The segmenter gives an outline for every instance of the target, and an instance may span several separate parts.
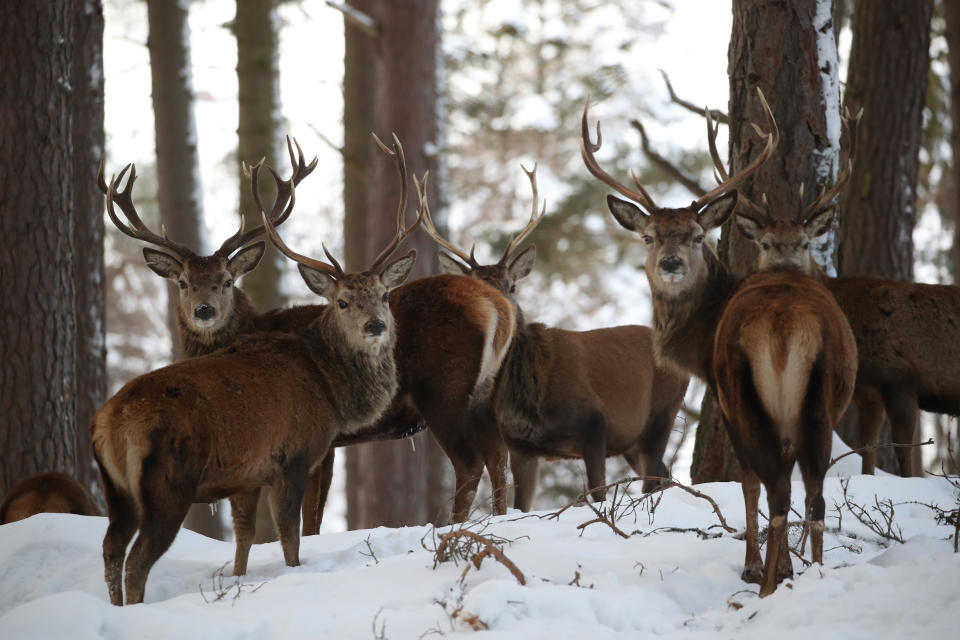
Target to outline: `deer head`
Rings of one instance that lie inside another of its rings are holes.
[[[764,134],[755,124],[754,129],[766,142],[764,149],[749,165],[736,175],[726,178],[716,187],[684,208],[659,208],[634,174],[635,190],[618,182],[600,167],[594,156],[602,144],[599,121],[597,125],[597,143],[591,142],[588,122],[589,99],[585,106],[581,122],[581,155],[588,169],[595,177],[632,201],[627,201],[609,194],[607,201],[613,216],[621,226],[639,234],[648,248],[645,267],[652,289],[678,295],[702,283],[708,266],[703,247],[706,233],[724,223],[737,204],[736,187],[757,170],[769,158],[777,144],[779,135],[775,121],[761,91],[757,90],[767,120],[769,132]]]
[[[533,194],[533,202],[529,222],[508,243],[500,259],[493,265],[479,265],[474,256],[474,247],[468,254],[441,235],[434,224],[428,208],[424,210],[422,226],[425,232],[440,246],[450,253],[440,252],[438,256],[442,270],[447,273],[456,275],[461,274],[477,278],[491,285],[515,304],[516,282],[531,273],[536,254],[535,244],[518,253],[517,249],[542,220],[545,214],[545,201],[538,214],[539,199],[535,165],[533,170],[529,171],[522,167],[530,182]]]
[[[108,217],[121,232],[135,239],[161,247],[164,251],[148,247],[142,249],[147,266],[159,276],[176,282],[179,288],[178,312],[183,325],[197,333],[213,333],[227,324],[235,311],[236,295],[234,286],[239,278],[256,267],[266,250],[264,241],[247,244],[263,233],[263,225],[246,231],[242,218],[239,230],[225,241],[212,255],[200,256],[185,245],[169,240],[163,225],[160,236],[149,230],[140,218],[133,201],[132,191],[137,177],[135,165],[131,164],[123,168],[118,176],[112,177],[108,186],[104,178],[104,164],[101,159],[97,183],[106,196]],[[275,226],[285,221],[292,211],[294,201],[292,195],[295,185],[312,172],[318,163],[316,157],[308,166],[298,144],[287,137],[287,144],[293,171],[289,180],[283,180],[270,168],[277,185],[277,197],[271,217]],[[125,187],[121,190],[120,185],[129,169],[130,175]],[[114,206],[119,207],[126,219],[126,224],[118,216]],[[293,144],[298,150],[294,156]]]
[[[377,352],[393,348],[394,325],[389,303],[389,292],[404,283],[415,261],[417,251],[413,250],[398,259],[390,260],[393,254],[404,239],[416,228],[426,208],[426,173],[421,182],[414,178],[420,200],[419,215],[409,227],[405,227],[406,197],[406,167],[402,147],[394,134],[393,149],[388,148],[374,135],[379,147],[396,159],[402,185],[395,235],[375,259],[368,271],[346,274],[339,263],[324,245],[323,250],[329,262],[301,255],[288,247],[279,236],[271,219],[264,210],[258,193],[254,194],[267,234],[279,250],[298,264],[298,268],[307,286],[315,293],[327,299],[331,306],[328,314],[337,334],[343,336],[349,348],[359,351]],[[290,188],[291,207],[295,199],[295,190]],[[252,169],[255,176],[259,166]]]
[[[855,117],[845,110],[843,122],[848,134],[845,160],[841,163],[842,169],[833,186],[828,189],[822,189],[813,202],[804,205],[804,189],[802,183],[799,188],[797,215],[792,219],[775,218],[771,213],[765,195],[759,205],[742,196],[740,200],[743,205],[735,215],[734,220],[743,235],[754,242],[758,249],[757,268],[761,271],[773,269],[797,269],[809,275],[818,275],[822,272],[811,253],[811,241],[831,230],[836,210],[836,198],[849,179],[856,150],[857,128],[862,113],[862,108]],[[712,127],[710,116],[708,112],[708,139],[717,177],[721,179],[726,173],[715,145],[716,129]]]

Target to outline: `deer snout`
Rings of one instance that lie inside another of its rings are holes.
[[[368,321],[364,326],[364,330],[371,336],[379,336],[383,333],[386,328],[385,323],[381,320],[377,319]]]
[[[682,267],[683,263],[682,259],[677,256],[668,256],[660,260],[660,269],[666,273],[675,273]]]
[[[212,306],[205,303],[201,303],[195,307],[194,314],[197,319],[202,320],[208,320],[212,318],[216,315],[216,309]]]

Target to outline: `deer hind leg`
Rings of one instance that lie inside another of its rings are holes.
[[[286,566],[299,566],[300,525],[299,520],[307,478],[306,465],[299,461],[290,461],[282,472],[279,480],[272,485],[274,500],[273,498],[274,519],[276,523]]]
[[[916,427],[918,412],[918,402],[916,393],[913,389],[897,388],[895,389],[885,389],[884,402],[891,424],[892,440],[894,444],[913,444],[915,440]],[[915,452],[910,448],[895,448],[895,453],[899,463],[900,475],[904,477],[912,477],[920,474],[920,469],[915,468],[913,457]]]
[[[877,390],[871,387],[856,386],[853,399],[859,415],[860,441],[861,446],[877,445],[885,414],[883,398]],[[877,454],[875,449],[870,449],[862,452],[862,473],[871,475],[875,473]]]
[[[746,526],[746,550],[743,570],[741,574],[741,579],[746,582],[760,584],[763,576],[763,565],[759,545],[758,512],[758,505],[760,493],[760,479],[754,472],[743,465],[741,476],[741,485],[744,498]]]
[[[659,478],[669,478],[669,472],[663,462],[663,457],[669,437],[673,422],[671,413],[664,408],[651,414],[642,430],[640,439],[637,444],[625,453],[624,457],[638,475],[644,477],[642,489],[645,493],[651,491],[657,487],[660,482]]]
[[[109,524],[103,542],[103,552],[106,582],[111,603],[118,606],[123,605],[123,565],[127,547],[138,527],[138,516],[136,506],[131,497],[118,491],[101,466],[101,470],[109,520]]]
[[[308,478],[304,495],[302,509],[302,535],[317,535],[322,522],[325,503],[328,497],[333,475],[335,456],[335,448],[330,448],[329,452],[323,459],[318,467]]]
[[[510,464],[515,486],[515,494],[514,507],[524,512],[530,511],[532,502],[536,492],[538,481],[539,457],[521,454],[510,450]]]
[[[774,591],[778,583],[785,577],[792,575],[792,569],[787,548],[787,517],[790,505],[790,474],[791,464],[777,474],[771,483],[764,483],[767,490],[767,496],[770,519],[767,542],[767,548],[764,569],[764,576],[759,595],[765,597]],[[785,567],[789,567],[789,571],[784,571]]]
[[[485,465],[490,478],[493,502],[493,514],[498,515],[506,514],[507,485],[506,479],[507,449],[492,417],[475,420],[482,443],[481,447]]]
[[[596,502],[601,502],[605,500],[607,492],[605,486],[606,436],[606,426],[604,417],[598,412],[589,417],[585,424],[584,437],[582,448],[582,452],[587,474],[587,487],[590,491],[592,500]]]
[[[260,488],[241,492],[229,497],[236,545],[233,575],[240,576],[246,573],[249,554],[250,549],[254,541],[256,533],[256,521],[260,492]]]

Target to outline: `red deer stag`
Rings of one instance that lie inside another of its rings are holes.
[[[68,513],[100,516],[102,514],[91,496],[79,482],[70,476],[59,472],[44,472],[29,476],[16,484],[9,490],[0,508],[0,525],[18,521],[39,513]]]
[[[953,363],[960,362],[960,337],[950,318],[960,317],[960,290],[956,286],[921,284],[858,276],[828,278],[814,259],[810,248],[812,240],[830,230],[835,214],[834,198],[849,179],[852,159],[855,155],[856,127],[860,115],[851,118],[848,113],[848,158],[834,186],[800,211],[796,219],[774,219],[763,205],[749,204],[737,212],[734,219],[741,232],[758,246],[758,269],[796,268],[823,283],[831,292],[848,319],[857,343],[858,369],[854,400],[859,414],[861,445],[875,445],[878,440],[885,410],[891,421],[893,443],[915,444],[918,409],[960,416],[960,372],[951,369]],[[901,476],[922,475],[909,449],[896,448]],[[862,473],[873,474],[876,466],[876,450],[871,448],[862,453]],[[724,171],[719,155],[713,152],[718,174]]]
[[[722,416],[742,467],[747,533],[744,580],[761,583],[761,595],[768,595],[792,569],[786,546],[785,521],[790,502],[790,472],[799,460],[807,495],[807,518],[812,521],[813,559],[822,563],[823,502],[821,486],[828,462],[833,425],[850,400],[856,371],[856,346],[847,322],[828,291],[816,281],[797,273],[757,273],[741,284],[704,242],[706,232],[724,223],[738,202],[735,187],[768,160],[778,141],[778,129],[766,101],[758,90],[761,105],[768,122],[769,133],[756,132],[767,139],[762,152],[746,167],[685,208],[660,209],[636,179],[637,190],[626,187],[604,172],[593,155],[602,144],[598,124],[596,145],[590,140],[586,106],[582,117],[581,150],[585,164],[595,177],[642,206],[608,195],[608,206],[623,227],[639,233],[647,246],[646,271],[653,295],[656,352],[660,360],[703,379],[718,396]],[[757,510],[760,481],[766,487],[771,521],[765,568],[760,562]]]
[[[383,252],[368,271],[347,274],[328,252],[329,263],[299,255],[285,246],[264,213],[263,220],[271,239],[285,255],[298,262],[301,274],[312,291],[332,301],[300,334],[262,332],[241,338],[223,350],[176,363],[131,380],[98,411],[93,420],[93,442],[108,504],[109,525],[103,543],[106,582],[112,604],[123,604],[123,572],[127,603],[142,603],[148,571],[171,544],[190,505],[233,495],[237,541],[234,574],[245,574],[259,487],[272,486],[274,512],[286,565],[299,565],[299,512],[308,478],[325,457],[336,436],[360,431],[383,414],[396,392],[395,329],[388,301],[388,292],[401,284],[412,267],[416,252],[388,262],[390,252]],[[126,546],[139,530],[128,556]],[[390,243],[394,249],[402,237]]]
[[[511,465],[516,485],[515,506],[524,511],[529,510],[536,490],[538,457],[584,459],[590,489],[605,485],[605,458],[621,454],[640,476],[667,476],[662,458],[673,422],[684,395],[689,378],[672,370],[654,365],[651,329],[641,326],[624,326],[575,332],[527,322],[515,299],[516,282],[530,273],[535,257],[535,245],[517,253],[517,248],[545,216],[545,202],[538,216],[539,197],[535,170],[526,171],[533,192],[532,213],[526,226],[509,242],[497,264],[480,266],[474,258],[439,234],[426,208],[422,228],[443,248],[453,254],[440,253],[441,266],[449,273],[460,273],[488,282],[508,298],[516,310],[516,334],[497,378],[493,400],[494,416],[510,449]],[[606,490],[594,489],[593,498],[602,502]],[[657,482],[651,477],[644,481],[644,490],[650,490]]]

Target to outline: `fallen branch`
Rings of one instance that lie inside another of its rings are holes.
[[[827,468],[830,468],[840,460],[850,455],[857,453],[861,453],[872,450],[882,448],[911,448],[935,444],[932,438],[927,441],[920,443],[905,444],[891,443],[881,443],[869,445],[852,450],[834,458],[830,462]]]
[[[435,564],[442,562],[446,545],[451,541],[464,536],[480,544],[484,548],[469,559],[478,570],[483,560],[488,557],[492,557],[508,569],[516,578],[521,585],[525,585],[526,581],[524,576],[517,566],[498,549],[490,539],[468,530],[451,531],[442,536],[435,555]],[[469,568],[469,564],[464,570],[463,576]]]

